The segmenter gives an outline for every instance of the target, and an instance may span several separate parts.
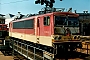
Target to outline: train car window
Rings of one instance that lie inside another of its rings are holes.
[[[44,25],[46,26],[50,25],[50,17],[48,16],[46,17],[44,17]]]
[[[0,25],[0,28],[2,28],[2,25]]]
[[[1,22],[4,24],[4,21]]]
[[[2,26],[5,28],[7,28],[7,26]]]

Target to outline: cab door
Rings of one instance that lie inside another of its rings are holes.
[[[37,18],[37,36],[40,36],[40,18]]]
[[[51,29],[50,20],[50,16],[45,16],[43,21],[44,29],[44,36],[50,36],[51,34]]]

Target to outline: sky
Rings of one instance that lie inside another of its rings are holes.
[[[21,12],[23,14],[38,13],[38,11],[42,9],[44,6],[45,8],[45,5],[35,4],[35,0],[0,0],[0,14],[6,14],[10,13],[13,14],[17,14],[17,12]],[[90,11],[90,0],[65,0],[61,1],[59,0],[55,0],[54,7],[57,8],[65,8],[65,10],[70,9],[68,8],[72,7],[73,11],[76,10],[77,10],[78,13],[81,12],[85,11],[83,10],[88,10],[89,13]],[[15,2],[15,3],[14,4],[14,2]]]

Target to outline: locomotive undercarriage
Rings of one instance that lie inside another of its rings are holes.
[[[13,47],[13,49],[27,58],[33,60],[31,59],[41,60],[45,59],[49,60],[47,59],[51,60],[55,60],[53,59],[57,58],[58,55],[60,57],[62,54],[67,52],[68,51],[75,51],[76,48],[82,48],[81,42],[77,41],[70,41],[56,42],[53,43],[53,47],[51,47],[39,44],[30,42],[30,41],[23,40],[15,38],[12,38],[11,36],[10,43],[11,41],[10,45],[12,49]]]

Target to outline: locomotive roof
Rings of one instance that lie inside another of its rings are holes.
[[[53,15],[51,14],[56,15],[62,15],[66,16],[69,15],[67,16],[73,15],[74,17],[78,17],[80,15],[75,13],[69,12],[51,12],[53,13],[48,13],[39,15],[31,16],[26,18],[14,20],[11,22],[23,21],[24,20],[33,19],[39,17]]]

